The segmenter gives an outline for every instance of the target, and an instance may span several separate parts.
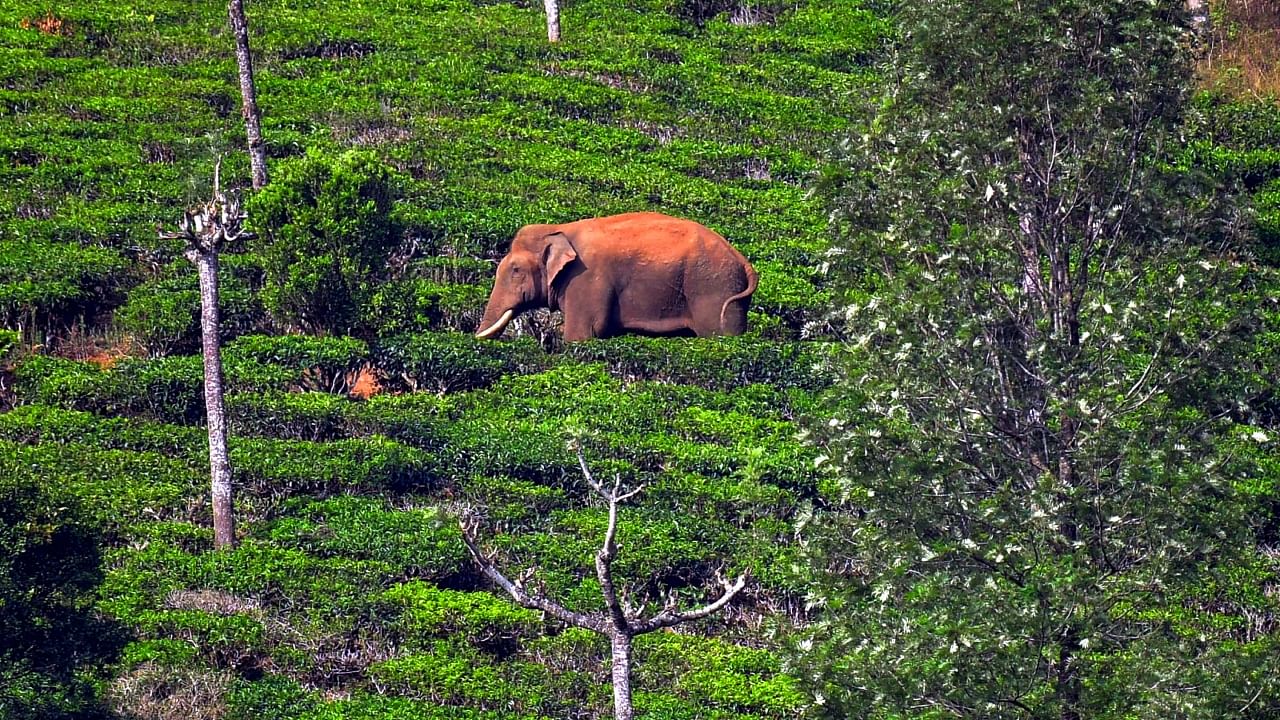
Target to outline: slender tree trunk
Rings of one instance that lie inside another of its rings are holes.
[[[1210,17],[1209,8],[1207,0],[1186,0],[1186,6],[1191,18],[1192,27],[1203,34],[1208,32],[1210,28]]]
[[[560,26],[560,19],[559,0],[544,0],[544,4],[546,13],[547,33],[549,42],[555,43],[559,41],[561,33]]]
[[[193,259],[198,269],[201,300],[201,318],[204,373],[204,384],[207,416],[213,509],[214,542],[215,548],[233,548],[236,544],[231,470],[227,445],[227,425],[224,407],[223,375],[220,354],[218,291],[218,258],[216,252],[192,251]]]
[[[265,145],[261,133],[260,118],[249,43],[248,25],[243,6],[243,0],[229,0],[228,10],[231,27],[235,38],[240,87],[242,96],[242,113],[245,124],[252,175],[252,185],[255,190],[261,189],[268,181],[266,162]]]
[[[632,636],[623,632],[616,631],[611,635],[612,645],[612,681],[614,698],[615,720],[632,720],[633,716],[631,693]]]

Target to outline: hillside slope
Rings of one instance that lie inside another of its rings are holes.
[[[243,546],[231,553],[211,553],[192,268],[155,229],[174,224],[184,206],[206,196],[215,153],[228,153],[225,177],[247,184],[231,45],[220,3],[0,3],[3,87],[0,243],[0,316],[43,350],[16,369],[17,409],[0,416],[0,461],[5,471],[76,498],[108,533],[107,568],[97,609],[129,638],[117,663],[96,669],[110,706],[141,717],[600,717],[609,709],[605,643],[564,629],[499,597],[467,560],[455,526],[437,511],[474,507],[511,570],[535,565],[547,590],[577,609],[601,604],[589,563],[604,526],[564,442],[577,432],[595,469],[647,488],[623,513],[621,569],[637,602],[700,602],[716,590],[716,574],[750,570],[753,586],[726,616],[640,642],[636,705],[651,718],[795,717],[804,700],[772,649],[766,629],[804,616],[791,522],[797,507],[818,497],[811,450],[796,440],[797,421],[827,381],[825,345],[795,342],[829,303],[818,268],[827,235],[825,211],[806,194],[822,150],[837,138],[859,98],[886,27],[854,2],[755,3],[762,24],[734,24],[727,6],[687,0],[595,0],[566,7],[563,43],[549,47],[535,5],[461,2],[250,3],[265,133],[277,179],[357,149],[391,165],[399,196],[392,212],[398,249],[353,330],[361,337],[290,338],[262,304],[264,260],[256,251],[224,258],[225,335]],[[523,323],[527,336],[486,345],[470,340],[497,258],[520,225],[643,209],[688,216],[721,231],[753,261],[761,276],[747,337],[718,341],[625,339],[561,347],[543,317]],[[369,364],[386,392],[365,401],[346,392]]]

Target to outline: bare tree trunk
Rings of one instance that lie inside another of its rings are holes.
[[[200,287],[202,344],[204,369],[204,385],[208,430],[215,548],[233,548],[236,544],[231,467],[228,454],[222,366],[220,358],[218,268],[219,251],[227,243],[253,236],[243,230],[242,223],[247,217],[240,209],[238,199],[224,194],[220,187],[221,156],[215,163],[213,183],[213,198],[207,203],[185,211],[177,233],[161,231],[160,236],[167,239],[182,239],[186,245],[184,255],[197,267]]]
[[[258,107],[249,42],[248,25],[243,6],[243,0],[229,0],[228,10],[231,27],[235,38],[240,87],[242,96],[242,113],[245,124],[251,167],[252,185],[255,190],[261,189],[268,181],[266,162],[265,144],[262,138],[260,122],[261,115]]]
[[[216,251],[194,251],[190,253],[198,269],[201,301],[201,317],[204,375],[204,385],[207,417],[213,511],[214,539],[215,548],[231,548],[236,545],[231,468],[228,455],[226,417],[224,407],[223,375],[220,354],[218,291],[218,257]]]
[[[1210,17],[1209,8],[1207,0],[1186,0],[1186,7],[1191,17],[1191,23],[1193,28],[1201,34],[1206,34],[1210,28]]]
[[[615,715],[615,720],[633,720],[633,713],[631,693],[632,637],[624,632],[616,632],[611,636],[612,646],[612,679]]]
[[[555,43],[559,41],[561,36],[560,19],[559,0],[544,0],[544,4],[546,13],[547,33],[549,42]]]

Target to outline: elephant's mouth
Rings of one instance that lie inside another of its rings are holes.
[[[515,309],[507,309],[498,320],[488,327],[484,329],[477,331],[475,337],[481,339],[485,339],[497,336],[502,332],[515,314]]]

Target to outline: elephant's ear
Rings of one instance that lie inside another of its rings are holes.
[[[551,296],[552,286],[558,276],[570,262],[577,258],[577,253],[566,234],[557,232],[547,236],[547,245],[544,256],[546,290],[547,296]]]

